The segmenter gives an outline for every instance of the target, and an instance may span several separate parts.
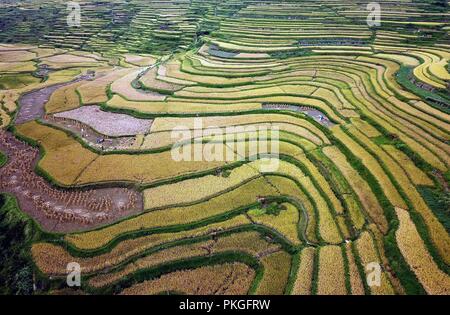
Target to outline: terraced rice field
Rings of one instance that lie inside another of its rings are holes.
[[[446,1],[379,1],[383,10],[381,25],[373,28],[366,23],[368,1],[244,0],[82,1],[80,27],[72,28],[66,24],[66,2],[33,0],[0,3],[0,225],[24,236],[29,294],[54,294],[66,289],[67,264],[74,262],[80,264],[82,281],[76,292],[91,294],[183,294],[330,295],[450,294],[450,73],[449,9]],[[8,266],[21,265],[8,255]],[[181,160],[173,154],[184,152]]]

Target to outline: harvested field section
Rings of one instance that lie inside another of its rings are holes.
[[[367,183],[348,162],[345,156],[335,147],[327,147],[323,149],[323,153],[332,160],[346,178],[359,198],[364,207],[365,210],[377,225],[381,231],[386,232],[388,225],[382,209],[377,199],[371,190],[369,185]]]
[[[439,269],[426,248],[416,228],[407,211],[396,207],[396,212],[400,222],[399,228],[396,232],[396,238],[399,245],[399,248],[405,258],[405,259],[421,283],[428,294],[437,295],[448,295],[450,292],[450,276]]]

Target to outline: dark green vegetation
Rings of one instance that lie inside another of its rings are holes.
[[[22,213],[18,207],[16,199],[9,195],[1,194],[0,197],[0,259],[2,267],[0,270],[0,294],[28,295],[33,293],[33,273],[34,267],[30,255],[31,243],[35,237],[37,229],[33,221],[28,217]]]

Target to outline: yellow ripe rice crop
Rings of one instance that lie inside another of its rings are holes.
[[[15,90],[27,88],[32,87],[40,83],[41,81],[40,79],[35,77],[30,74],[24,73],[20,73],[16,74],[0,74],[0,90]]]
[[[71,185],[77,178],[82,170],[95,160],[99,156],[84,148],[76,141],[72,138],[68,137],[64,132],[45,126],[39,124],[35,122],[29,122],[17,127],[17,131],[21,134],[27,137],[38,141],[45,151],[45,156],[39,161],[39,167],[49,173],[55,180],[64,185]],[[64,167],[60,166],[64,163]]]
[[[432,180],[420,169],[416,166],[408,156],[391,145],[385,145],[381,147],[404,169],[411,181],[416,185],[433,186],[434,184]]]
[[[377,57],[390,60],[394,60],[395,61],[403,64],[407,66],[418,66],[420,63],[418,59],[406,55],[396,54],[390,54],[380,53],[373,56],[376,57]]]
[[[330,103],[337,109],[341,110],[344,106],[340,99],[330,90],[322,88],[318,88],[311,96],[318,97],[326,100]]]
[[[313,184],[310,178],[308,177],[302,179],[300,183],[307,191],[315,202],[317,206],[318,213],[319,231],[320,235],[326,243],[336,244],[341,242],[342,238],[339,233],[336,223],[332,215],[331,211],[323,198],[319,193]]]
[[[257,110],[261,109],[261,104],[257,102],[244,102],[232,104],[216,104],[211,100],[205,100],[204,103],[194,102],[183,102],[177,99],[169,99],[166,101],[129,101],[118,95],[114,95],[112,99],[107,102],[107,105],[112,108],[125,109],[145,113],[191,113],[197,114],[198,112],[209,113],[234,112]]]
[[[299,245],[301,242],[299,238],[298,226],[299,224],[299,210],[292,204],[285,203],[281,205],[287,208],[286,210],[282,210],[279,215],[260,214],[258,211],[249,211],[248,213],[252,220],[258,224],[264,225],[270,227],[278,232],[285,237],[295,245]]]
[[[0,73],[8,73],[27,72],[32,72],[36,70],[36,68],[35,63],[31,61],[26,61],[28,62],[7,62],[9,63],[4,62],[0,62]]]
[[[433,213],[417,190],[405,171],[400,164],[389,157],[385,158],[385,163],[396,179],[396,180],[406,195],[413,205],[415,209],[422,217],[428,229],[428,232],[433,242],[443,258],[446,262],[450,262],[450,258],[447,254],[450,250],[450,237],[441,223]],[[388,155],[380,149],[382,155],[383,154]]]
[[[53,72],[52,72],[48,75],[48,79],[43,83],[41,83],[41,86],[48,86],[64,82],[69,82],[73,80],[78,76],[84,72],[82,68],[72,68],[68,69],[64,69]]]
[[[242,137],[247,136],[247,141],[245,141],[245,146],[239,147],[232,145],[232,141],[229,141],[227,144],[227,148],[233,149],[237,156],[241,158],[247,158],[254,159],[257,157],[256,154],[270,154],[274,152],[273,148],[269,140],[267,143],[267,147],[264,147],[264,141],[262,142],[255,132],[250,134],[242,134],[241,133]],[[293,157],[303,154],[304,151],[297,145],[293,144],[283,141],[284,135],[280,133],[280,138],[278,150],[279,154],[287,155]],[[235,137],[233,134],[232,136],[228,135],[226,139],[230,139],[233,140]],[[260,137],[265,137],[263,132]],[[220,140],[223,138],[219,137],[217,138]],[[256,149],[260,149],[258,153]],[[277,142],[275,140],[272,144]]]
[[[138,155],[128,154],[119,154],[101,155],[87,167],[83,171],[75,183],[80,185],[90,183],[124,181],[140,183],[151,183],[183,175],[214,169],[225,165],[226,161],[196,161],[191,156],[188,160],[176,161],[172,156],[173,152],[169,150],[160,153],[142,154]],[[231,149],[222,143],[216,147],[224,152],[220,156],[227,156],[227,152]],[[181,150],[189,150],[193,145],[187,145]],[[195,147],[191,151],[192,155],[195,153]]]
[[[326,144],[330,143],[324,133],[318,128],[306,120],[288,115],[274,114],[251,114],[247,115],[223,116],[210,116],[202,118],[202,128],[217,127],[238,126],[242,125],[266,123],[282,123],[294,125],[304,128],[308,130]],[[162,131],[170,131],[177,126],[183,126],[187,129],[194,130],[195,126],[195,119],[185,117],[181,118],[177,117],[165,117],[163,118],[156,118],[152,126],[151,132]],[[242,124],[244,120],[246,124]]]
[[[369,276],[369,272],[373,270],[368,269],[370,263],[379,263],[382,267],[382,263],[380,260],[374,240],[369,232],[365,231],[360,236],[358,240],[356,240],[356,247],[358,255],[360,258],[362,266],[366,272],[366,276]],[[385,271],[382,271],[381,276],[380,286],[376,285],[370,286],[371,293],[377,295],[382,294],[395,294],[394,290]],[[367,279],[362,280],[367,282]]]
[[[159,153],[138,155],[124,154],[98,155],[83,147],[73,138],[62,131],[33,122],[18,126],[18,132],[27,137],[39,141],[46,151],[44,158],[40,161],[39,166],[48,173],[57,181],[65,185],[78,185],[101,182],[124,181],[143,183],[150,183],[179,175],[211,169],[222,166],[227,162],[220,162],[194,161],[191,156],[191,161],[182,161],[178,162],[173,159],[171,150]],[[230,149],[226,145],[221,145],[224,157]],[[192,154],[196,150],[191,150]],[[64,167],[60,166],[64,163]]]
[[[73,257],[61,247],[48,243],[37,243],[32,246],[32,252],[33,258],[38,268],[44,273],[50,275],[65,275],[67,272],[66,267],[69,262],[76,261],[80,264],[82,272],[87,274],[107,269],[119,264],[126,260],[147,250],[161,245],[176,241],[189,239],[213,234],[219,231],[223,231],[251,223],[245,215],[240,215],[223,222],[215,223],[198,228],[174,233],[170,233],[154,234],[133,239],[122,241],[109,252],[104,254],[88,258]],[[254,246],[259,242],[253,242]],[[66,238],[71,241],[70,237]]]
[[[381,230],[385,233],[387,231],[388,225],[383,210],[368,184],[348,162],[345,156],[335,147],[327,147],[323,149],[323,153],[332,160],[347,180],[359,198],[365,210]]]
[[[372,223],[367,225],[367,230],[371,232],[381,260],[383,266],[388,266],[390,265],[387,255],[386,257],[385,246],[383,236],[377,228],[375,224]],[[404,295],[405,291],[401,283],[398,278],[394,273],[390,272],[385,272],[395,292],[400,295]]]
[[[257,257],[261,257],[269,252],[271,252],[279,250],[280,246],[277,244],[272,243],[266,239],[260,234],[254,231],[248,231],[250,232],[234,233],[229,236],[223,237],[218,238],[215,242],[210,248],[212,253],[216,253],[233,251],[237,251],[244,252],[250,255]]]
[[[220,89],[216,92],[213,91],[209,92],[206,91],[201,93],[197,93],[189,90],[196,89],[195,88],[187,88],[175,93],[176,97],[195,98],[201,98],[224,99],[241,99],[254,98],[268,96],[277,95],[281,95],[287,93],[280,87],[266,87],[248,90],[237,90],[232,93],[228,92],[225,90]]]
[[[131,110],[144,113],[149,113],[168,112],[169,110],[168,104],[165,102],[157,102],[131,101],[127,100],[123,97],[119,95],[115,94],[107,103],[108,106],[112,108]]]
[[[347,243],[345,246],[345,250],[347,257],[349,268],[349,274],[351,290],[351,294],[354,295],[364,295],[365,293],[363,284],[356,263],[352,250],[352,243]]]
[[[123,290],[121,294],[126,295],[154,295],[162,293],[175,292],[192,295],[210,295],[214,294],[231,295],[243,295],[247,293],[250,287],[255,274],[254,270],[247,266],[241,263],[228,264],[212,266],[206,266],[191,270],[186,270],[178,271],[163,275],[159,278],[136,284]]]
[[[166,64],[167,72],[167,77],[174,77],[174,78],[188,81],[201,83],[205,84],[224,85],[233,85],[246,83],[255,81],[252,77],[239,78],[226,78],[214,76],[196,75],[186,73],[181,71],[180,66],[181,66],[179,62],[175,62],[171,61]]]
[[[367,136],[367,137],[372,138],[376,137],[381,136],[381,133],[371,125],[363,120],[362,120],[358,118],[353,118],[355,119],[350,119],[352,123],[352,125],[356,127],[356,128]]]
[[[297,181],[299,182],[306,176],[300,168],[293,164],[282,160],[279,160],[279,166],[276,172],[278,174],[282,174],[293,178]],[[299,158],[300,155],[295,156]]]
[[[340,215],[339,216],[335,216],[335,220],[339,228],[342,233],[342,237],[345,239],[350,239],[351,237],[349,229],[347,225],[346,219],[344,216]]]
[[[450,77],[448,73],[445,68],[446,60],[434,54],[422,51],[411,51],[408,53],[421,58],[425,61],[414,69],[414,75],[420,80],[425,83],[437,88],[445,89],[444,80],[448,80]],[[429,70],[433,75],[428,74]]]
[[[108,86],[115,80],[121,77],[130,72],[130,69],[118,69],[116,70],[108,71],[105,73],[102,72],[100,76],[93,81],[85,83],[78,87],[77,91],[80,93],[81,99],[83,104],[95,104],[105,102],[109,99],[106,93]]]
[[[450,80],[450,75],[446,69],[446,65],[448,64],[448,60],[443,59],[438,62],[431,64],[428,69],[430,73],[436,77],[441,80]]]
[[[360,230],[364,225],[366,221],[365,215],[364,215],[360,206],[357,201],[357,197],[352,194],[348,195],[343,196],[343,197],[347,206],[352,224],[356,229]]]
[[[308,140],[317,145],[321,145],[323,144],[321,139],[306,128],[296,125],[285,123],[276,123],[262,122],[257,124],[241,124],[237,126],[217,127],[213,127],[202,129],[193,129],[199,132],[198,133],[200,137],[204,134],[210,132],[214,132],[214,130],[220,130],[222,134],[226,134],[231,136],[235,134],[244,133],[250,133],[259,130],[267,130],[269,131],[277,127],[279,131],[289,133],[297,136],[297,138],[303,138]],[[163,139],[163,144],[170,141]],[[179,125],[186,131],[185,126]],[[195,136],[194,130],[192,135]],[[166,134],[166,138],[167,136],[170,134]]]
[[[443,14],[429,1],[417,7],[404,0],[386,4],[384,23],[395,27],[374,30],[354,21],[366,18],[359,6],[336,0],[299,3],[295,1],[253,1],[239,8],[234,0],[220,6],[216,15],[212,1],[158,1],[149,9],[138,0],[119,1],[118,20],[131,21],[130,32],[123,33],[122,26],[98,33],[104,21],[104,9],[94,13],[88,4],[85,13],[96,17],[67,35],[49,28],[45,35],[36,31],[36,45],[0,43],[0,165],[0,190],[5,190],[5,205],[0,205],[0,228],[20,206],[29,215],[40,227],[24,230],[33,271],[45,285],[34,288],[36,294],[188,294],[199,295],[234,294],[279,295],[402,295],[420,292],[432,295],[450,295],[450,233],[438,205],[445,209],[450,160],[450,114],[444,109],[448,98],[450,47],[441,35],[450,30]],[[78,290],[60,289],[71,261],[80,264],[83,284]],[[28,24],[0,34],[0,38],[33,40]],[[32,177],[34,171],[54,187],[50,191]],[[147,121],[146,128],[131,128],[134,117]],[[23,14],[36,11],[36,1],[29,1]],[[69,116],[90,128],[67,123]],[[118,113],[117,122],[104,113]],[[66,116],[66,123],[55,118]],[[110,208],[118,208],[111,217]]]
[[[138,271],[177,260],[200,256],[205,256],[211,253],[217,253],[231,251],[245,252],[256,255],[267,250],[271,250],[271,245],[262,239],[258,233],[254,232],[246,232],[244,233],[237,233],[230,236],[222,237],[215,241],[211,240],[192,244],[174,247],[160,251],[137,260],[125,266],[124,268],[117,272],[96,276],[89,281],[89,284],[95,287],[101,287],[110,285],[124,277]]]
[[[424,102],[419,100],[419,101],[414,100],[409,102],[409,104],[410,104],[417,109],[421,110],[421,111],[437,118],[440,120],[448,120],[448,114],[445,113],[435,108]]]
[[[281,195],[289,196],[294,199],[302,205],[306,212],[308,216],[308,223],[307,227],[306,232],[308,239],[316,242],[317,240],[316,238],[317,220],[313,206],[310,201],[307,197],[302,191],[293,181],[283,177],[275,176],[266,176],[266,178],[276,189]]]
[[[318,289],[317,293],[320,295],[346,295],[345,277],[344,262],[342,255],[342,249],[338,246],[325,246],[320,248],[319,253],[319,262],[318,269],[319,267],[318,280]]]
[[[171,130],[166,132],[161,132],[151,133],[147,135],[145,135],[142,144],[140,148],[144,150],[146,150],[160,148],[166,147],[173,144],[174,143],[174,139],[172,138],[172,134]]]
[[[139,259],[127,265],[122,269],[118,271],[105,274],[100,274],[89,280],[89,285],[95,287],[102,287],[110,285],[127,276],[140,270],[146,269],[170,262],[172,261],[207,255],[208,251],[205,249],[209,246],[209,241],[204,242],[174,247],[162,250],[155,253]]]
[[[407,112],[409,115],[408,119],[415,124],[420,126],[424,129],[427,130],[440,139],[441,141],[435,139],[431,139],[433,144],[448,152],[449,152],[448,146],[441,142],[449,139],[449,134],[450,124],[437,118],[411,106],[408,104],[399,100],[393,96],[388,99],[388,101],[397,107],[403,112]],[[401,112],[399,110],[399,117]]]
[[[361,159],[363,163],[369,170],[374,176],[384,191],[388,199],[393,205],[406,207],[405,203],[389,178],[382,168],[379,163],[371,154],[367,152],[365,148],[360,145],[355,141],[348,136],[341,128],[336,128],[333,130],[336,137],[344,143],[349,150],[351,150],[354,155]],[[355,128],[349,128],[349,131],[358,137],[361,135]]]
[[[111,91],[120,95],[128,100],[135,101],[165,101],[166,96],[156,93],[145,93],[134,89],[131,84],[144,69],[140,69],[136,70],[133,69],[133,72],[130,72],[116,80],[111,84]]]
[[[182,181],[177,183],[160,186],[144,190],[144,200],[146,209],[165,207],[172,205],[182,204],[186,204],[206,198],[228,190],[243,183],[253,178],[260,176],[260,174],[257,170],[259,164],[257,161],[232,170],[228,177],[209,175],[203,177]]]
[[[307,159],[305,155],[297,155],[296,157],[308,170],[311,174],[312,178],[314,178],[320,187],[329,198],[333,206],[335,211],[339,214],[343,213],[343,209],[342,205],[332,190],[329,184],[323,175],[319,171],[317,167],[311,161]]]

